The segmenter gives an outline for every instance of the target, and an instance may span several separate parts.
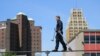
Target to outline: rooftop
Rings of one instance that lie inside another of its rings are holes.
[[[18,12],[20,13],[17,13],[17,15],[24,15],[26,14],[22,12]]]

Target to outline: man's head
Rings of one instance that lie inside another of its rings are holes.
[[[60,16],[56,16],[56,20],[60,20]]]

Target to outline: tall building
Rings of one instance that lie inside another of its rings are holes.
[[[77,34],[76,35],[75,37],[71,39],[68,43],[68,46],[67,46],[69,50],[69,46],[72,50],[83,50],[85,51],[75,52],[66,52],[65,51],[64,56],[100,56],[100,29],[88,29],[83,31],[82,31]],[[90,51],[89,52],[89,50],[90,50]]]
[[[11,19],[6,20],[8,21],[4,21],[0,22],[0,49],[5,49],[7,51],[41,51],[41,28],[42,30],[41,26],[35,26],[34,21],[33,20],[29,20],[28,17],[23,13],[21,12],[17,14],[16,19],[11,20]],[[30,56],[34,56],[36,54],[32,53],[16,53],[18,54]]]
[[[69,19],[68,26],[66,32],[67,42],[71,40],[71,38],[72,38],[80,31],[88,28],[87,23],[84,17],[81,9],[77,9],[76,7],[76,9],[72,9],[71,14]]]

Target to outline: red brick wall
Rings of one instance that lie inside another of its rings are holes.
[[[84,46],[84,50],[100,50],[100,43],[85,43]],[[96,36],[100,36],[100,32],[84,32],[84,36],[90,36],[88,35],[93,36],[95,36],[96,33]],[[89,52],[94,53],[99,52],[100,54],[100,51],[84,51],[87,53],[91,53]]]

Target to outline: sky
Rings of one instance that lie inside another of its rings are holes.
[[[69,16],[70,18],[71,9],[76,8],[81,8],[83,12],[84,17],[85,17],[88,24],[88,27],[91,29],[100,29],[100,24],[99,26],[100,20],[100,10],[99,12],[100,8],[100,0],[0,0],[0,21],[4,21],[8,19],[15,18],[15,16],[16,16],[18,12],[22,12],[26,14],[29,17],[33,18],[34,22],[35,20],[35,25],[37,26],[41,26],[42,28],[42,49],[43,51],[48,50],[50,51],[54,49],[55,45],[55,42],[52,42],[51,39],[53,38],[55,25],[56,25],[55,16],[59,15],[60,17],[61,15],[61,19],[63,22],[64,30],[63,28],[64,34],[64,39],[66,38],[66,34],[65,36],[67,26],[68,24]],[[62,56],[61,53],[52,53],[48,56],[54,56],[52,55],[58,56]],[[62,50],[62,47],[61,44],[59,50]],[[46,54],[42,55],[45,56],[45,55]]]

